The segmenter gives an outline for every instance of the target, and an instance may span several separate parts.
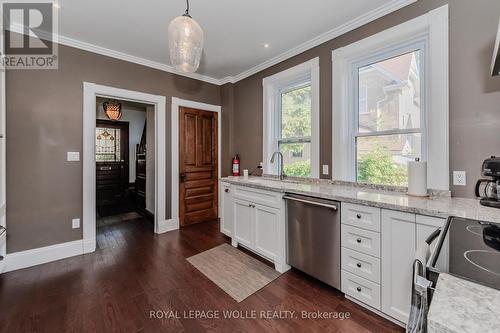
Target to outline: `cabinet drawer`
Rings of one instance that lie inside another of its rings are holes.
[[[381,211],[379,208],[360,205],[351,204],[347,203],[342,203],[341,219],[342,223],[365,229],[380,232]]]
[[[379,258],[380,258],[380,234],[375,232],[362,229],[354,227],[347,225],[341,225],[341,246],[360,252]]]
[[[269,191],[265,191],[252,188],[246,187],[235,186],[233,190],[233,197],[236,198],[249,201],[253,203],[264,205],[270,207],[281,208],[282,194],[280,193]]]
[[[380,310],[381,290],[380,285],[357,276],[346,271],[342,271],[342,291],[346,294],[376,309]]]
[[[380,284],[380,259],[346,248],[341,248],[342,258],[342,269],[349,272],[378,284]]]

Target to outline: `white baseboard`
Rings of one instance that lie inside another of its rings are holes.
[[[179,219],[177,218],[174,218],[163,221],[159,221],[158,224],[157,230],[155,231],[157,234],[161,234],[167,232],[180,229],[179,228]]]
[[[82,239],[74,241],[48,246],[34,249],[7,254],[5,259],[4,272],[7,272],[20,269],[38,265],[74,256],[81,255],[84,253],[84,244]]]

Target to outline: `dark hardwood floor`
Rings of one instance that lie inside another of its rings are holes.
[[[188,257],[228,241],[218,231],[218,224],[214,222],[204,223],[161,235],[154,235],[147,221],[139,219],[116,224],[108,225],[98,229],[98,248],[95,253],[84,255],[0,275],[0,332],[209,332],[403,332],[401,328],[345,299],[341,293],[295,270],[289,271],[241,303],[237,303],[184,259]],[[328,311],[349,312],[352,318],[343,320],[329,319],[183,319],[183,311],[204,310],[220,311],[221,315],[223,310],[252,311],[282,310],[297,311],[300,317],[301,311]],[[150,319],[150,312],[154,310],[177,311],[181,318],[163,319]]]

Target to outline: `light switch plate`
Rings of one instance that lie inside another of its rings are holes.
[[[80,153],[78,152],[67,152],[67,161],[80,161]]]
[[[466,186],[466,172],[464,171],[453,171],[453,185],[460,186]]]
[[[325,175],[329,175],[329,165],[323,165],[322,168],[322,174]]]
[[[80,219],[78,218],[74,218],[76,219],[72,219],[72,227],[73,229],[77,229],[80,228]]]

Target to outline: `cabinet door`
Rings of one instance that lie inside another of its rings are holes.
[[[411,214],[387,210],[382,210],[381,247],[382,283],[382,311],[386,314],[404,323],[408,322],[411,300],[412,278],[412,268],[415,252],[416,230],[415,215]]]
[[[277,209],[260,205],[255,205],[255,249],[256,251],[272,260],[275,260],[277,256],[278,241],[278,226],[280,218],[280,211]]]
[[[232,198],[231,187],[223,183],[221,187],[221,192],[220,225],[221,232],[228,236],[232,237],[233,225],[232,202]]]
[[[252,249],[255,241],[254,210],[250,202],[234,198],[233,199],[233,217],[234,237],[238,243],[239,243]]]

